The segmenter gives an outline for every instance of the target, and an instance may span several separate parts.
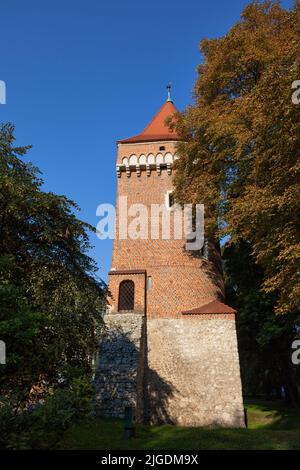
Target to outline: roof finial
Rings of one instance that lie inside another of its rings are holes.
[[[172,102],[171,95],[171,83],[169,82],[166,87],[167,89],[167,102]]]

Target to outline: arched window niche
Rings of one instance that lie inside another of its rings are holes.
[[[135,288],[134,286],[134,282],[130,280],[125,280],[120,283],[119,288],[118,307],[118,311],[120,312],[133,311],[134,309],[134,292]]]

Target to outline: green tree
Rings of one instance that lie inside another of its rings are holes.
[[[300,372],[298,367],[293,365],[291,359],[292,354],[291,345],[299,334],[300,320],[296,312],[283,315],[275,315],[274,310],[277,300],[276,294],[263,292],[261,288],[264,277],[263,269],[256,263],[251,253],[251,245],[241,240],[238,244],[232,244],[225,245],[223,252],[225,283],[227,301],[237,309],[237,331],[240,355],[241,372],[244,395],[258,395],[263,393],[273,397],[276,390],[276,396],[280,396],[281,387],[284,387],[287,401],[295,406],[300,406],[300,398],[296,387],[300,380]]]
[[[96,265],[88,255],[90,247],[88,232],[94,228],[77,218],[75,212],[78,208],[75,203],[64,196],[59,196],[41,189],[43,181],[38,177],[38,170],[21,159],[28,151],[30,147],[14,147],[14,125],[6,124],[0,128],[0,338],[6,342],[7,352],[7,364],[0,369],[0,387],[3,394],[16,393],[20,402],[26,399],[32,386],[42,382],[46,387],[57,386],[62,380],[69,380],[91,370],[91,361],[97,347],[98,336],[101,325],[101,312],[105,304],[106,288],[104,283],[96,277]]]

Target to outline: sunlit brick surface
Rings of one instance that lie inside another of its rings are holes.
[[[106,319],[107,329],[103,340],[96,383],[97,394],[96,410],[101,415],[123,417],[125,406],[132,405],[137,421],[146,421],[152,423],[170,423],[188,426],[207,426],[244,427],[244,416],[234,313],[216,313],[209,310],[202,314],[189,314],[192,310],[204,306],[214,300],[223,300],[224,288],[219,255],[217,250],[211,252],[212,256],[206,259],[197,252],[185,251],[185,238],[174,240],[173,223],[174,212],[171,212],[171,239],[162,239],[162,216],[149,219],[148,236],[143,239],[119,239],[119,197],[127,196],[127,210],[134,204],[143,204],[150,214],[151,204],[165,205],[166,193],[172,190],[172,167],[166,164],[157,167],[156,163],[150,167],[146,164],[149,154],[160,160],[176,155],[176,143],[168,141],[162,142],[118,143],[117,172],[118,176],[117,219],[111,270],[109,277],[110,307]],[[125,280],[134,281],[135,291],[133,313],[118,312],[120,283]],[[151,239],[150,222],[159,234],[158,239]],[[139,166],[140,157],[145,163]],[[130,159],[137,164],[129,165]]]
[[[173,221],[173,213],[170,214],[171,240],[162,240],[162,218],[149,220],[148,232],[149,236],[148,240],[119,239],[119,208],[117,204],[117,219],[112,262],[112,268],[117,271],[129,269],[143,269],[147,271],[147,276],[152,276],[152,286],[147,293],[147,318],[178,316],[183,310],[195,308],[217,298],[221,298],[223,293],[223,285],[222,278],[211,262],[195,256],[196,252],[185,250],[185,239],[179,240],[174,240]],[[151,214],[151,204],[164,205],[167,192],[172,190],[172,175],[168,174],[167,169],[162,169],[160,176],[153,168],[149,177],[143,169],[139,177],[134,171],[128,178],[124,171],[118,179],[118,197],[126,195],[128,208],[133,204],[143,204]],[[121,162],[123,156],[146,154],[150,152],[157,153],[161,143],[151,143],[147,144],[119,144],[118,161]],[[114,298],[113,308],[114,312],[118,303],[118,285],[111,275],[109,286]],[[151,225],[158,227],[160,239],[154,240],[150,238]],[[175,153],[175,143],[164,142],[165,152]],[[137,285],[136,296],[140,297]],[[128,224],[133,219],[129,217]]]

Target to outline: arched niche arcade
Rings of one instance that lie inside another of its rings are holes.
[[[123,156],[121,160],[121,164],[117,165],[117,173],[119,177],[122,171],[126,171],[127,176],[131,176],[130,175],[132,171],[136,171],[137,175],[140,176],[140,171],[146,169],[148,176],[150,176],[150,170],[155,168],[160,175],[163,168],[166,168],[169,174],[171,174],[172,166],[175,160],[178,158],[176,154],[172,154],[171,152],[167,152],[164,154],[161,152],[155,153],[157,154],[151,153],[145,154],[143,153],[139,155],[133,154]]]

